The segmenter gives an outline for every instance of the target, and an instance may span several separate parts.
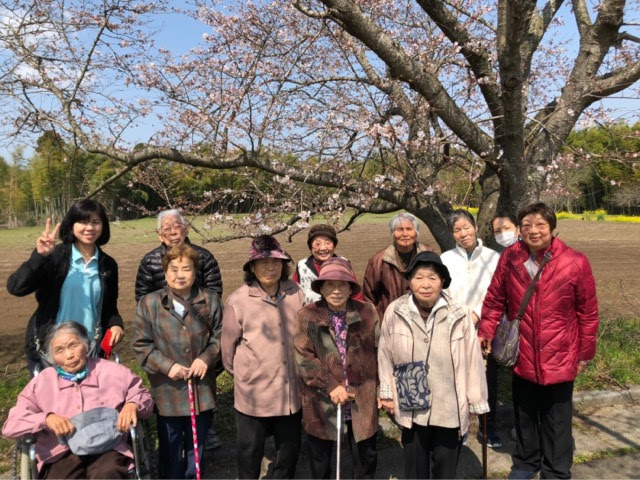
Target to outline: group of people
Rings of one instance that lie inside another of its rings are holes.
[[[501,214],[491,221],[495,239],[505,249],[502,255],[482,244],[474,220],[466,210],[455,210],[448,220],[456,247],[440,256],[418,241],[418,221],[412,214],[400,213],[390,221],[392,244],[370,258],[361,286],[349,260],[334,253],[339,239],[332,225],[312,225],[306,241],[311,254],[291,268],[293,260],[272,235],[254,237],[243,269],[245,282],[222,303],[222,281],[219,267],[211,252],[188,241],[188,225],[177,210],[162,212],[157,219],[161,245],[142,258],[134,289],[138,304],[132,328],[132,348],[151,385],[151,395],[131,371],[99,356],[123,339],[123,323],[117,309],[118,279],[117,263],[99,248],[109,240],[109,223],[103,207],[91,199],[74,204],[60,225],[47,224],[31,256],[8,280],[8,291],[16,295],[36,294],[38,306],[27,328],[27,354],[31,370],[48,366],[25,387],[2,430],[10,438],[38,432],[37,455],[41,478],[124,478],[132,455],[125,438],[128,427],[155,411],[159,445],[159,475],[164,478],[195,478],[197,464],[191,429],[196,430],[201,461],[207,439],[214,438],[216,375],[224,368],[233,376],[238,478],[259,478],[266,438],[273,435],[277,452],[268,474],[275,478],[294,478],[304,429],[312,478],[329,478],[339,422],[344,424],[354,478],[375,478],[379,408],[385,410],[401,428],[405,478],[456,478],[458,459],[469,428],[470,414],[488,414],[489,446],[501,446],[495,423],[498,368],[490,354],[490,340],[503,313],[513,320],[545,253],[551,252],[521,322],[521,353],[513,375],[516,446],[510,478],[532,478],[539,470],[545,478],[571,478],[571,399],[574,379],[594,355],[598,316],[593,277],[587,259],[552,235],[557,222],[553,210],[541,203],[521,209],[517,218]],[[115,410],[111,443],[92,455],[74,447],[84,426],[76,418],[100,406]]]

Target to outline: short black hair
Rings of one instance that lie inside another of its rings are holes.
[[[73,225],[77,222],[88,221],[92,213],[96,213],[102,222],[102,232],[100,236],[96,241],[96,245],[103,245],[107,244],[110,238],[110,230],[109,223],[105,208],[98,202],[91,199],[83,199],[74,203],[69,209],[61,223],[59,234],[61,239],[64,244],[70,244],[75,243],[76,239],[73,233]]]
[[[468,220],[475,229],[476,227],[476,223],[474,218],[472,214],[466,210],[462,209],[455,209],[447,218],[447,223],[451,231],[453,231],[454,226],[456,222],[462,218],[464,218]]]
[[[493,224],[496,219],[501,218],[508,218],[514,225],[515,226],[519,226],[519,222],[516,216],[512,213],[504,211],[498,211],[493,217],[491,221],[491,226],[493,229]]]
[[[257,278],[251,269],[252,268],[248,268],[248,269],[244,271],[244,281],[246,285],[250,285],[257,280]],[[279,280],[283,281],[287,280],[290,274],[290,269],[289,262],[283,259],[281,259],[283,265],[282,270],[281,276]],[[253,260],[251,264],[256,261],[257,260]]]
[[[518,213],[518,224],[521,228],[521,225],[523,218],[529,215],[534,214],[540,214],[549,225],[552,232],[555,230],[557,222],[555,211],[550,207],[544,203],[540,202],[523,207]]]

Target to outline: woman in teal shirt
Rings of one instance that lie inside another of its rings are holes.
[[[110,346],[117,344],[123,336],[123,322],[117,309],[118,287],[118,267],[114,259],[99,248],[110,240],[110,230],[105,208],[99,203],[90,199],[83,199],[72,205],[61,223],[51,229],[51,219],[47,219],[46,227],[36,242],[36,247],[29,258],[8,278],[7,285],[8,292],[17,296],[25,296],[35,292],[38,307],[28,323],[25,346],[30,372],[38,365],[46,365],[44,358],[44,339],[48,328],[51,324],[73,321],[83,324],[88,330],[91,341],[91,354],[97,356],[101,338],[110,330]],[[58,233],[63,243],[56,245]]]

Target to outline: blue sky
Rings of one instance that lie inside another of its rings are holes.
[[[167,14],[158,17],[153,26],[160,31],[156,39],[156,46],[168,49],[176,53],[184,53],[201,42],[203,33],[208,32],[209,27],[183,15]],[[631,93],[622,92],[614,97],[603,101],[607,107],[615,109],[615,116],[631,121],[636,121],[640,119],[640,101],[637,97],[633,97]],[[130,142],[146,141],[155,129],[151,121],[130,132],[127,137]],[[567,18],[566,26],[562,30],[564,36],[574,43],[578,36],[572,18]],[[11,145],[0,144],[0,155],[10,159],[10,152],[16,147],[15,143]],[[640,37],[640,29],[637,25],[633,33]],[[640,19],[629,19],[639,26]],[[565,9],[564,16],[570,16],[569,11]],[[175,4],[183,6],[183,1]]]

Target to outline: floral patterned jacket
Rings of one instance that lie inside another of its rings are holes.
[[[329,320],[330,313],[325,301],[321,300],[306,306],[298,312],[299,329],[295,337],[296,363],[302,382],[303,425],[307,433],[324,440],[336,440],[336,406],[330,401],[329,393],[337,387],[345,384],[345,373],[340,355]],[[376,351],[379,337],[379,321],[375,308],[371,303],[350,300],[347,307],[347,369],[350,390],[356,394],[351,406],[352,424],[356,442],[370,438],[376,433],[378,425],[377,394],[377,355]]]

